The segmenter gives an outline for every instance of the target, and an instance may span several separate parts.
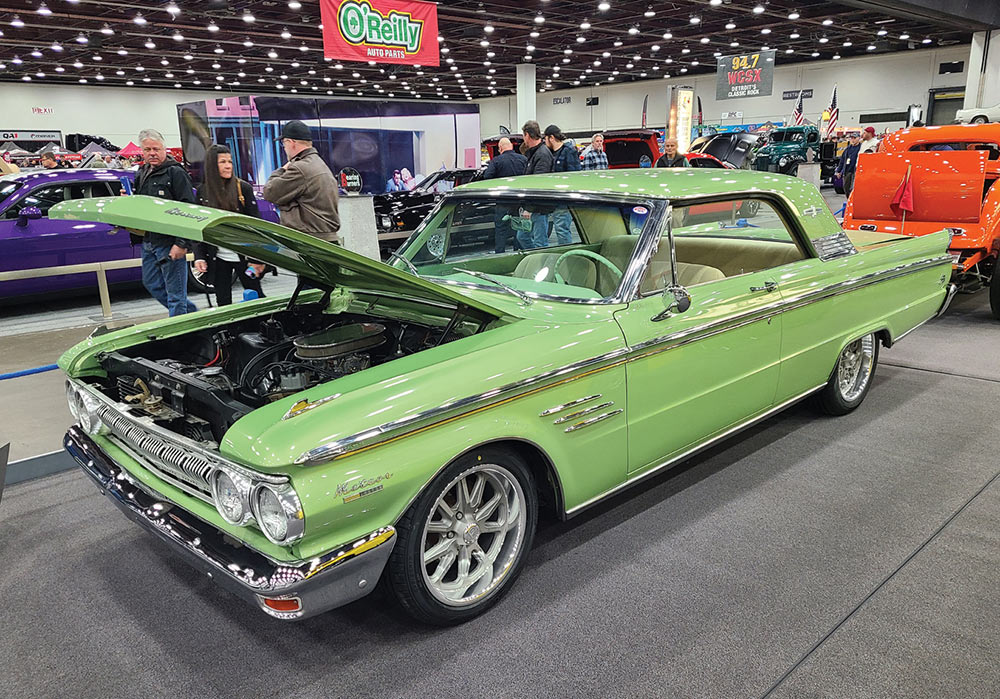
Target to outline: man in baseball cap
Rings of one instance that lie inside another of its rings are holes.
[[[287,164],[273,172],[264,186],[263,198],[278,207],[282,224],[338,245],[340,240],[337,234],[340,228],[337,180],[312,145],[312,136],[309,127],[301,121],[293,120],[284,124],[280,135],[276,140],[281,142],[288,159]]]
[[[863,131],[863,138],[860,149],[860,154],[877,151],[879,141],[876,137],[876,132],[874,128],[868,125]]]

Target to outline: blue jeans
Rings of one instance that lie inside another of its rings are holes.
[[[530,233],[531,239],[529,244],[524,247],[528,248],[542,248],[547,247],[549,243],[548,236],[548,215],[535,213],[532,216],[532,229]]]
[[[142,252],[142,278],[143,284],[150,294],[168,310],[170,317],[197,311],[197,307],[187,299],[187,290],[188,264],[186,259],[171,260],[169,256],[170,246],[155,246],[143,241]]]
[[[557,245],[569,245],[572,241],[572,233],[571,229],[572,219],[570,212],[565,208],[559,208],[553,214],[553,230],[556,236],[557,241]]]

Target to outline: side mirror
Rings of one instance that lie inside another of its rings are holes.
[[[664,290],[661,297],[663,301],[665,309],[651,319],[655,322],[666,319],[676,314],[681,314],[687,311],[690,307],[691,303],[691,296],[683,286],[675,285],[668,285]]]
[[[41,219],[43,216],[42,211],[37,207],[29,206],[21,209],[19,213],[16,225],[23,228],[27,226],[29,221]]]

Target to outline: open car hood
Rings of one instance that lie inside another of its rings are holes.
[[[505,315],[502,311],[463,294],[455,288],[442,286],[306,234],[268,221],[197,205],[163,200],[145,195],[108,198],[92,198],[63,202],[49,209],[49,218],[99,222],[139,231],[150,231],[226,248],[254,260],[268,263],[311,280],[322,286],[398,294],[423,300],[463,305],[498,317]]]

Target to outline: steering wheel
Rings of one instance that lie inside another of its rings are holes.
[[[602,264],[610,270],[616,275],[615,288],[620,283],[623,273],[619,268],[606,258],[594,252],[583,249],[571,249],[560,255],[553,267],[554,276],[556,283],[568,284],[559,272],[560,265],[570,256],[579,256],[588,258],[596,261]]]

